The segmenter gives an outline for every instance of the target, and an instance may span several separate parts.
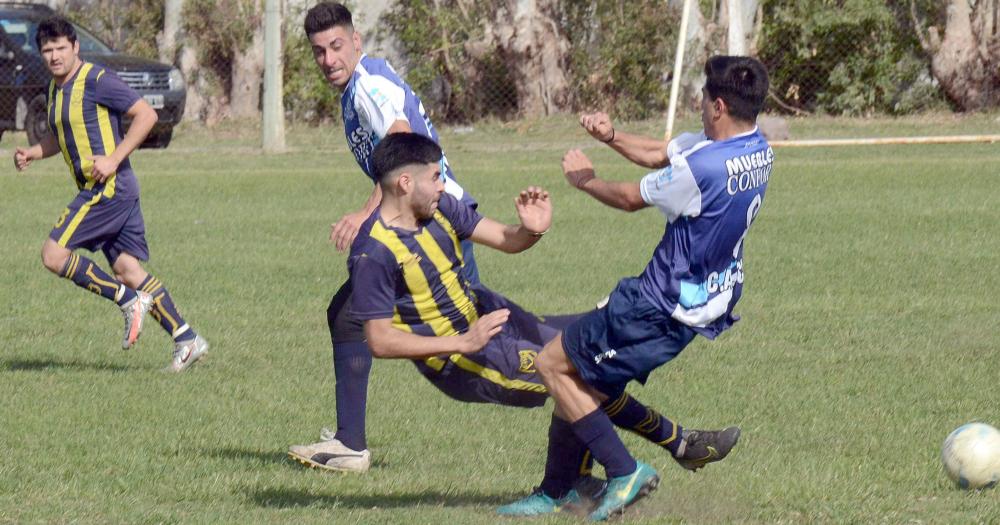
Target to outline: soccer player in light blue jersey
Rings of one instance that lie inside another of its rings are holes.
[[[311,44],[317,66],[330,85],[341,94],[341,108],[347,143],[362,171],[373,183],[372,193],[360,210],[345,215],[333,225],[330,238],[339,251],[347,250],[358,234],[359,228],[381,201],[381,190],[373,174],[370,157],[375,146],[388,134],[403,132],[417,133],[438,142],[438,135],[418,97],[386,60],[369,56],[362,51],[362,35],[354,29],[351,12],[340,3],[324,1],[310,9],[304,20],[304,27]],[[313,445],[290,447],[289,454],[298,458],[312,450],[324,450],[334,454],[324,467],[332,470],[362,472],[368,470],[369,460],[355,460],[360,454],[367,458],[366,421],[367,386],[372,362],[371,354],[360,333],[360,322],[351,316],[345,306],[350,303],[352,287],[349,278],[332,298],[327,313],[333,348],[336,398],[337,428],[335,434],[325,430],[320,433],[322,441]],[[442,155],[440,162],[445,191],[465,206],[474,209],[477,204],[456,181],[446,157]],[[472,244],[466,240],[461,244],[466,257],[462,278],[476,284],[479,279]]]
[[[745,57],[713,56],[706,62],[702,109],[703,133],[681,135],[665,146],[665,159],[658,155],[656,141],[618,133],[602,118],[586,114],[580,121],[588,131],[638,164],[667,165],[635,182],[613,182],[598,178],[590,161],[580,150],[571,150],[563,157],[562,168],[570,184],[612,207],[628,211],[654,206],[666,217],[666,229],[642,275],[621,280],[603,307],[583,317],[547,344],[535,363],[556,404],[553,421],[564,420],[604,467],[608,477],[607,492],[589,518],[604,521],[656,488],[660,477],[650,465],[635,460],[622,443],[606,413],[601,408],[602,403],[622,391],[631,379],[644,383],[651,371],[674,358],[699,334],[712,340],[738,320],[732,311],[740,298],[745,277],[744,242],[749,229],[760,210],[773,162],[773,152],[755,124],[768,90],[767,72],[759,61]],[[533,494],[517,502],[530,509],[538,496]],[[559,509],[559,500],[550,508]]]
[[[525,408],[542,407],[549,396],[533,362],[543,346],[580,315],[537,317],[498,293],[460,277],[464,263],[461,241],[466,239],[509,253],[524,251],[539,241],[551,224],[551,206],[547,192],[533,186],[521,192],[515,201],[519,224],[506,225],[483,216],[445,192],[440,166],[441,150],[433,140],[413,132],[388,135],[374,150],[373,167],[383,191],[383,201],[366,221],[352,246],[348,264],[351,278],[363,293],[353,294],[350,306],[375,357],[411,359],[420,373],[446,395],[459,401]],[[668,451],[677,462],[688,469],[724,458],[734,443],[704,442],[715,447],[719,454],[704,462],[707,449],[683,437],[684,428],[623,392],[600,407],[616,426],[637,434]],[[570,427],[554,420],[549,436],[560,446],[550,448],[543,480],[539,487],[540,500],[552,504],[556,498],[581,504],[596,480],[589,477],[591,458]],[[334,453],[318,447],[300,450],[292,457],[311,467],[325,467]],[[370,461],[369,451],[341,454],[341,463]],[[520,515],[532,509],[517,507],[511,510]]]
[[[145,237],[145,226],[139,202],[139,185],[127,156],[143,142],[157,120],[157,113],[113,72],[81,60],[75,28],[65,19],[54,17],[39,23],[36,40],[46,66],[53,77],[48,90],[48,123],[50,132],[33,147],[16,149],[14,160],[17,170],[24,170],[33,162],[61,152],[79,191],[56,222],[42,248],[42,260],[45,267],[54,273],[117,304],[125,316],[124,348],[132,347],[139,335],[147,311],[155,318],[173,339],[173,357],[169,368],[177,373],[184,370],[207,353],[208,343],[184,321],[163,284],[144,269],[141,262],[148,260],[149,252]],[[101,250],[113,269],[114,276],[108,274],[86,256],[76,253],[78,247],[93,251]],[[126,134],[122,132],[122,119],[126,116],[133,120]]]

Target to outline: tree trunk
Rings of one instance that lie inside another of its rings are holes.
[[[911,0],[911,13],[922,48],[931,56],[931,73],[939,83],[947,97],[958,107],[967,112],[1000,105],[1000,29],[997,22],[1000,0],[980,0],[973,5],[967,0],[949,0],[943,40],[937,27],[931,26],[925,35],[916,15],[915,3]]]
[[[233,118],[258,118],[260,114],[261,86],[264,67],[264,40],[261,5],[261,1],[256,1],[254,5],[254,17],[255,22],[252,38],[246,49],[234,49],[231,71],[230,113]]]
[[[182,39],[183,45],[180,52],[179,63],[181,71],[186,81],[186,101],[183,121],[197,121],[206,116],[207,100],[203,94],[208,93],[207,82],[203,74],[203,69],[198,58],[198,50],[192,38]]]
[[[158,38],[158,53],[160,61],[172,64],[175,63],[177,47],[177,38],[181,28],[181,16],[184,0],[165,0],[164,5],[164,27]]]
[[[522,116],[550,115],[568,108],[568,84],[565,59],[569,51],[568,39],[559,31],[557,20],[557,0],[507,0],[505,9],[499,9],[492,32],[503,55],[518,94],[518,110]]]

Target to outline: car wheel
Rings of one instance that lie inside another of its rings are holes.
[[[34,146],[49,132],[46,99],[45,94],[39,94],[31,100],[28,106],[26,115],[25,126],[29,143]]]
[[[145,148],[160,148],[158,149],[166,148],[172,140],[172,135],[173,129],[171,128],[164,131],[149,135],[142,145]]]

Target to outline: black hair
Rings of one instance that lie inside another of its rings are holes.
[[[758,114],[762,110],[768,89],[768,75],[766,69],[761,62],[751,57],[715,55],[709,58],[705,65],[706,84],[705,89],[709,97],[713,100],[720,98],[724,100],[732,117],[745,122],[755,122]]]
[[[38,49],[40,49],[45,42],[57,39],[61,37],[66,37],[71,44],[77,42],[77,35],[74,27],[67,19],[57,16],[53,16],[42,21],[38,26],[35,38]]]
[[[373,175],[380,183],[385,182],[397,169],[410,165],[425,165],[439,162],[442,157],[442,151],[438,144],[428,137],[415,133],[406,132],[389,134],[378,143],[374,150],[370,159]]]
[[[337,26],[344,26],[353,29],[353,24],[351,12],[342,4],[335,2],[327,1],[323,1],[309,9],[304,20],[304,28],[307,36],[311,36],[315,34]]]

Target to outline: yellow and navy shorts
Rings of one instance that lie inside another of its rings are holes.
[[[109,198],[101,194],[85,190],[80,192],[62,213],[48,236],[61,246],[74,250],[80,247],[93,252],[101,250],[111,265],[123,251],[143,261],[148,260],[149,254],[145,233],[143,217],[138,199]]]

